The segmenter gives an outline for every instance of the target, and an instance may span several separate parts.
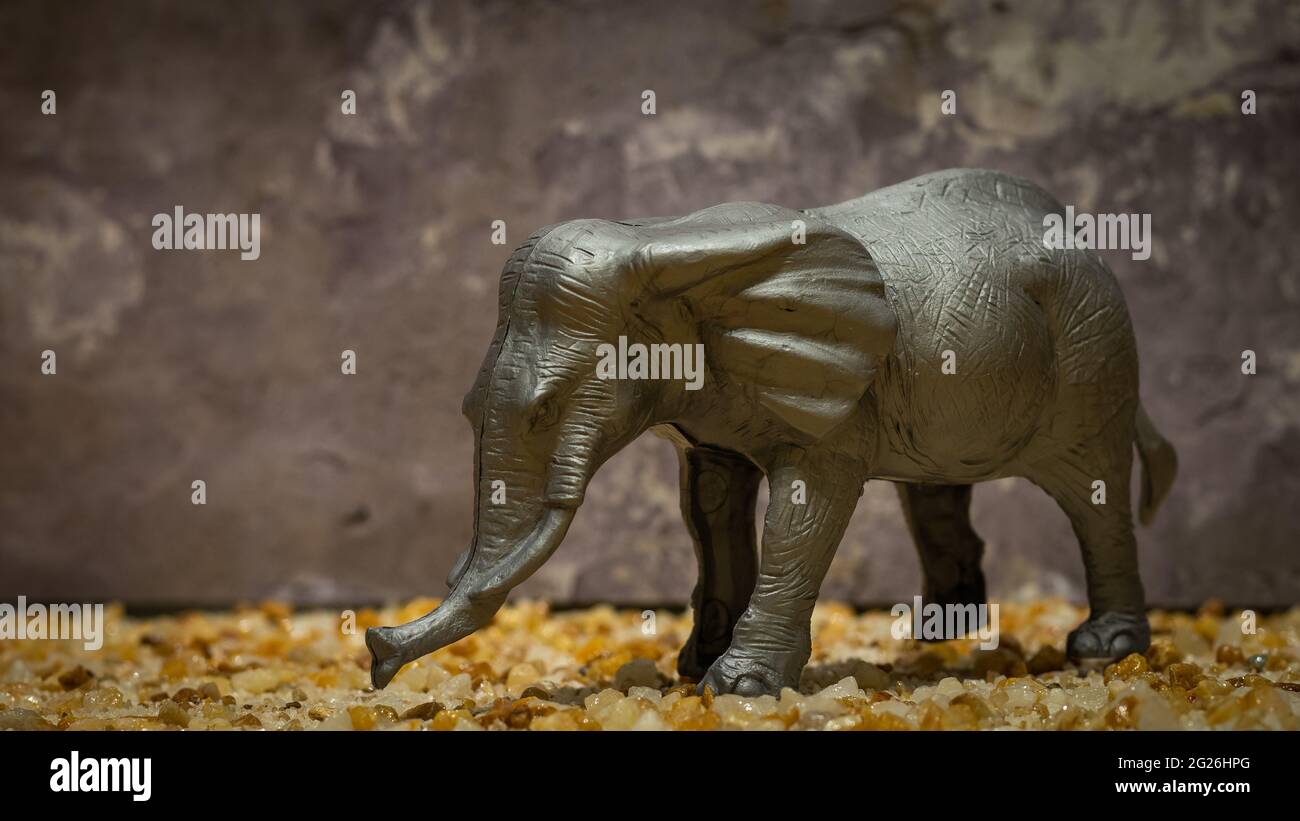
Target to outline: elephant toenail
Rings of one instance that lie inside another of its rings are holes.
[[[766,691],[766,687],[760,678],[752,674],[744,674],[737,679],[733,692],[738,695],[749,697],[753,697],[763,695]]]
[[[1094,658],[1101,656],[1101,644],[1097,637],[1090,632],[1080,631],[1073,635],[1069,644],[1069,655],[1076,658]]]
[[[1137,644],[1135,638],[1128,633],[1120,633],[1111,640],[1111,656],[1115,658],[1121,658],[1137,651]]]

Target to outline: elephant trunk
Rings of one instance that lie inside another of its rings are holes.
[[[452,590],[448,597],[430,613],[398,627],[369,628],[365,639],[372,659],[371,678],[375,688],[385,687],[403,665],[458,640],[487,624],[504,603],[508,592],[531,576],[551,555],[563,539],[582,500],[593,465],[594,436],[584,428],[564,430],[548,462],[533,464],[505,441],[497,439],[490,428],[478,444],[479,470],[474,541],[457,561],[448,580]],[[504,476],[508,498],[497,497],[493,482]]]
[[[486,550],[473,556],[451,594],[434,610],[416,620],[397,627],[369,628],[365,639],[372,659],[371,678],[374,686],[381,689],[387,685],[403,665],[469,635],[488,623],[503,604],[509,591],[528,577],[552,554],[564,537],[575,513],[573,508],[547,507],[530,533],[521,543],[494,562],[487,560]]]

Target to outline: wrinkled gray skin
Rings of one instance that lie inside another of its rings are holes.
[[[1110,659],[1146,649],[1149,639],[1130,508],[1130,471],[1135,444],[1143,462],[1140,515],[1146,522],[1174,479],[1176,456],[1140,409],[1134,336],[1118,284],[1095,252],[1045,248],[1043,215],[1064,210],[1048,194],[1022,180],[990,171],[950,170],[921,177],[836,206],[800,211],[759,203],[726,204],[678,218],[619,222],[579,220],[542,229],[515,251],[501,275],[499,326],[463,409],[476,435],[476,536],[448,578],[452,591],[438,608],[410,624],[367,630],[374,686],[385,687],[402,665],[468,635],[491,620],[510,590],[539,568],[563,539],[593,474],[605,460],[648,429],[672,439],[681,453],[682,513],[695,543],[701,573],[693,597],[695,628],[679,658],[679,672],[720,693],[761,694],[796,685],[810,653],[810,615],[825,573],[867,479],[896,481],[922,561],[927,603],[980,603],[986,592],[980,565],[983,543],[969,525],[970,484],[1010,476],[1027,477],[1051,495],[1068,515],[1082,547],[1091,613],[1067,640],[1071,657]],[[704,343],[707,369],[702,390],[685,391],[683,381],[599,380],[596,347],[622,335],[632,342]],[[758,551],[754,529],[756,492],[765,475],[771,492]],[[492,504],[492,481],[505,481],[507,502]],[[1092,504],[1095,480],[1106,482],[1106,504]],[[806,225],[806,242],[793,242],[795,220]],[[945,350],[955,353],[956,373],[944,373]],[[807,502],[795,504],[796,481],[802,481]]]

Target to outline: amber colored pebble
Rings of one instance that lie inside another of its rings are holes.
[[[951,700],[949,705],[956,706],[961,706],[971,710],[977,720],[982,720],[990,718],[994,715],[993,712],[986,702],[979,695],[972,693],[962,693]]]
[[[177,703],[184,704],[196,704],[203,700],[202,696],[194,688],[185,687],[177,691],[172,697]]]
[[[1026,663],[1027,672],[1036,675],[1063,669],[1067,661],[1066,654],[1053,645],[1042,645]]]
[[[1138,705],[1137,698],[1130,696],[1118,702],[1115,707],[1106,714],[1105,722],[1107,727],[1111,729],[1131,729],[1136,726],[1136,712]]]
[[[1161,671],[1169,666],[1182,660],[1182,653],[1178,651],[1170,641],[1161,640],[1153,642],[1146,652],[1146,657],[1152,669]]]
[[[1126,681],[1149,671],[1150,666],[1145,656],[1137,653],[1132,653],[1119,661],[1107,666],[1103,673],[1104,679],[1107,683],[1116,678]]]
[[[1216,661],[1222,664],[1230,666],[1244,663],[1244,657],[1240,648],[1233,645],[1221,645],[1216,649],[1215,656]]]
[[[258,717],[250,713],[242,716],[232,721],[232,726],[239,727],[255,728],[260,729],[264,726]]]
[[[372,708],[377,720],[390,724],[395,723],[399,720],[399,716],[395,709],[387,705],[380,704]]]
[[[175,680],[183,678],[187,675],[188,671],[187,665],[184,659],[178,656],[173,656],[164,663],[161,670],[163,677],[169,680]]]
[[[187,727],[190,721],[190,717],[184,708],[174,700],[165,700],[160,705],[158,715],[158,719],[165,724],[181,727]]]
[[[1027,665],[1019,654],[1002,647],[977,653],[974,658],[973,667],[974,674],[987,678],[988,673],[1001,674],[1010,677],[1025,676],[1028,671]],[[928,654],[924,654],[917,658],[916,675],[927,677],[932,675],[940,669],[940,665],[920,661]]]
[[[473,716],[467,710],[457,710],[453,711],[442,711],[437,714],[431,722],[430,726],[432,730],[446,731],[454,729],[459,720],[473,720]]]
[[[94,674],[82,665],[78,666],[59,675],[58,680],[59,684],[66,690],[71,690],[76,689],[93,679]]]
[[[377,725],[376,718],[373,710],[365,706],[358,705],[348,709],[348,711],[354,730],[373,730]]]
[[[1194,664],[1180,662],[1169,665],[1165,670],[1169,683],[1187,690],[1192,690],[1204,677],[1199,668]]]
[[[918,719],[918,726],[924,730],[936,730],[943,729],[944,721],[944,713],[942,708],[936,703],[928,700],[921,708]]]

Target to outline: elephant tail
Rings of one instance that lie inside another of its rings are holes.
[[[1142,474],[1139,507],[1139,520],[1143,526],[1149,525],[1154,518],[1155,512],[1172,487],[1177,471],[1178,460],[1176,452],[1172,446],[1157,430],[1143,407],[1139,404],[1135,420],[1135,442],[1141,462]]]

